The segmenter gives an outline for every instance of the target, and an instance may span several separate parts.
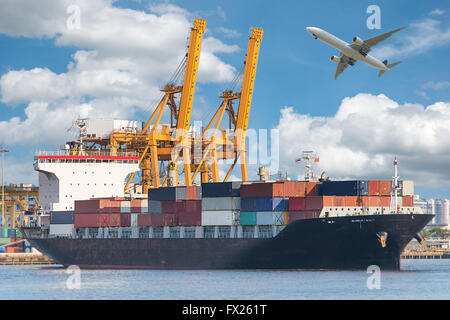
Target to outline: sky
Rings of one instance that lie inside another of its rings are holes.
[[[207,23],[203,41],[191,123],[200,120],[207,122],[221,103],[219,93],[226,89],[243,66],[250,28],[257,27],[264,29],[256,76],[249,127],[257,133],[257,141],[249,139],[249,149],[260,146],[266,129],[268,133],[268,154],[277,159],[266,163],[262,157],[249,167],[250,178],[256,179],[257,166],[268,163],[273,174],[280,169],[294,179],[304,176],[304,166],[294,162],[305,150],[314,150],[320,158],[314,169],[317,175],[324,171],[333,179],[392,179],[392,159],[398,157],[400,179],[415,180],[416,193],[426,198],[450,198],[450,11],[449,1],[418,2],[404,1],[277,1],[217,1],[209,0],[177,1],[45,0],[40,1],[2,0],[0,6],[0,144],[12,151],[5,155],[5,183],[38,183],[32,163],[36,150],[56,150],[77,133],[70,129],[72,121],[79,117],[128,119],[146,121],[158,102],[159,90],[170,78],[186,51],[190,29],[195,18],[205,19]],[[378,71],[360,62],[350,67],[334,81],[336,65],[329,60],[331,55],[339,55],[338,51],[315,39],[304,29],[309,26],[319,27],[350,43],[354,36],[366,39],[402,26],[408,27],[372,49],[370,54],[379,59],[402,63],[378,78]],[[369,29],[368,22],[374,13],[366,9],[375,4],[380,12],[380,28]],[[240,170],[236,167],[232,177],[240,178]]]

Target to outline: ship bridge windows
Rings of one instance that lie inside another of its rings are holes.
[[[142,239],[149,238],[149,227],[140,227],[139,230],[139,238]]]
[[[178,227],[170,227],[169,232],[169,237],[172,238],[180,238],[180,227],[176,226]]]
[[[121,238],[123,238],[127,239],[131,238],[132,234],[132,232],[131,228],[122,228]]]

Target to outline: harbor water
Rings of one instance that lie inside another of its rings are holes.
[[[80,270],[75,267],[68,270],[58,265],[42,265],[0,266],[1,277],[0,296],[4,299],[82,299],[86,300],[99,299],[127,299],[176,300],[183,299],[196,300],[225,299],[264,300],[269,299],[280,300],[303,299],[311,300],[348,299],[368,300],[379,299],[450,299],[450,258],[441,260],[402,260],[402,271],[380,271],[378,282],[373,279],[376,274],[363,271],[309,271],[289,270],[285,271],[237,270],[193,271],[149,270]]]

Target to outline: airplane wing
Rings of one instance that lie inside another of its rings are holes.
[[[334,79],[336,80],[341,73],[346,69],[349,64],[349,58],[346,56],[341,52],[340,55],[340,61],[337,66]]]
[[[392,31],[373,37],[366,40],[364,40],[364,44],[363,45],[359,45],[355,43],[351,43],[350,47],[357,51],[358,51],[365,55],[369,52],[370,52],[370,48],[376,45],[385,40],[391,36],[395,33],[405,28],[406,27],[402,27]]]

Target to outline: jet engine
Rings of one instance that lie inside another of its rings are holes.
[[[354,43],[361,46],[362,45],[364,44],[364,41],[360,38],[356,36],[354,37],[353,38],[353,43]]]
[[[330,58],[332,62],[339,63],[340,62],[340,58],[336,56],[332,55],[334,56],[330,56],[332,57]]]

